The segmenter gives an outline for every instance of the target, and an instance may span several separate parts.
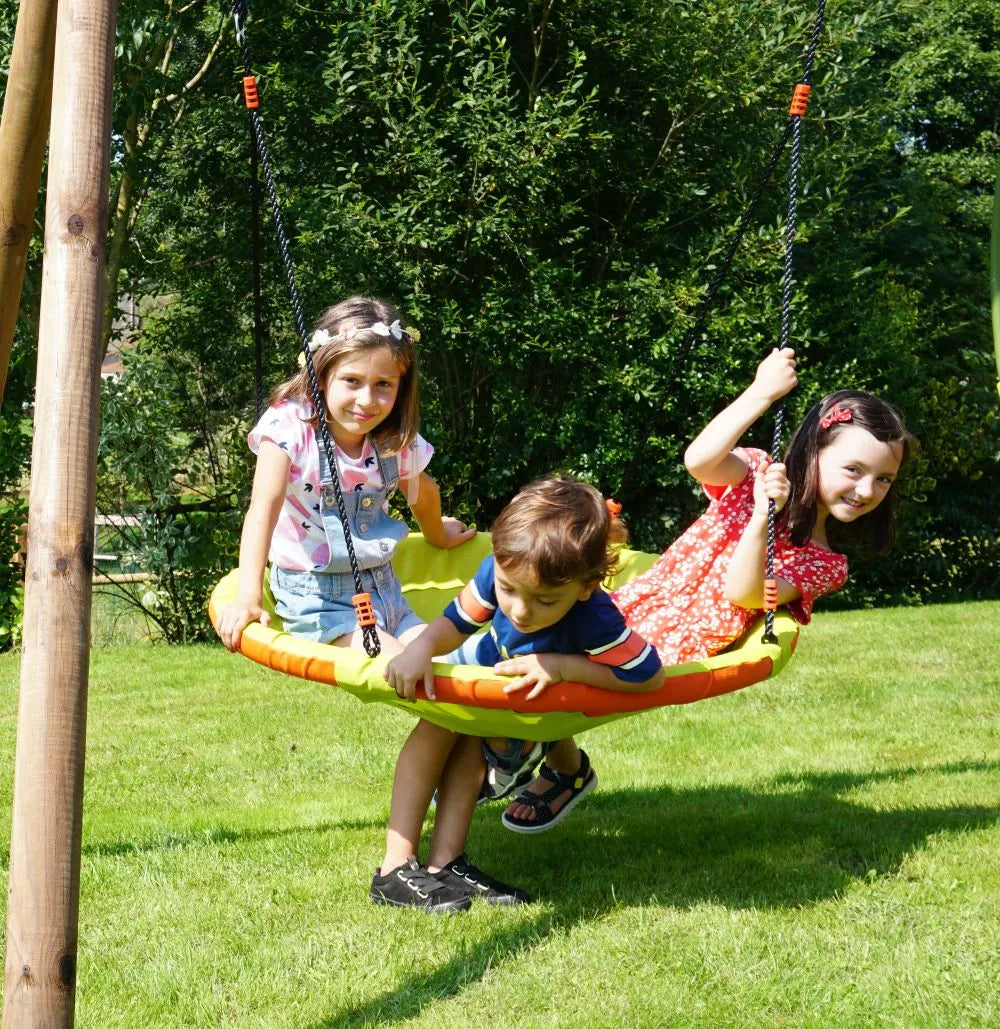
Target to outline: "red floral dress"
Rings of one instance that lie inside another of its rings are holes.
[[[730,558],[750,519],[753,507],[754,474],[768,456],[757,449],[741,448],[735,452],[749,464],[747,476],[736,486],[704,486],[711,500],[707,511],[674,542],[650,569],[611,594],[630,628],[655,646],[664,665],[677,664],[710,656],[725,649],[740,637],[759,612],[732,605],[725,596],[725,581]],[[779,532],[775,549],[775,575],[795,586],[802,596],[787,606],[797,622],[808,624],[815,598],[839,589],[847,578],[847,557],[809,541],[799,549]]]

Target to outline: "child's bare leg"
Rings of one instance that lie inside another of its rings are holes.
[[[565,738],[552,745],[545,757],[545,762],[555,771],[572,777],[580,770],[582,762],[581,752],[573,738]],[[536,820],[536,813],[533,808],[515,800],[506,808],[506,813],[514,818],[530,821]],[[539,796],[551,789],[552,783],[542,778],[536,776],[525,790]],[[553,814],[557,813],[571,796],[571,791],[567,790],[554,798],[549,805]]]
[[[408,858],[417,854],[422,826],[433,794],[457,739],[465,739],[448,730],[421,719],[413,730],[402,748],[396,764],[386,842],[386,852],[379,872],[383,875],[405,863]]]
[[[406,644],[420,632],[426,626],[419,626],[407,631],[400,640],[381,630],[377,631],[381,647],[380,653],[382,657],[391,658],[402,652]],[[331,642],[333,646],[365,650],[362,629],[357,629],[350,633],[339,637]]]
[[[444,767],[439,784],[434,826],[427,865],[431,872],[436,872],[464,852],[474,811],[485,771],[485,763],[480,738],[459,735]]]

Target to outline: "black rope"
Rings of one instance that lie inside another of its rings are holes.
[[[259,162],[256,145],[251,126],[250,143],[250,194],[252,218],[252,268],[253,304],[254,371],[255,399],[257,419],[261,419],[266,407],[263,374],[263,335],[261,277],[262,256],[261,251],[261,222],[259,188]]]
[[[791,114],[792,139],[788,183],[788,209],[786,225],[779,349],[787,348],[790,339],[791,299],[793,279],[793,260],[797,215],[798,183],[801,153],[801,114]],[[801,84],[809,86],[814,60],[825,13],[825,0],[820,0],[812,34],[808,45]],[[768,500],[768,511],[765,580],[773,580],[776,530],[776,506],[774,500]],[[784,399],[780,399],[776,408],[771,449],[771,459],[776,458],[781,451],[785,408]],[[778,643],[774,630],[774,610],[765,610],[765,631],[762,638],[765,643]]]
[[[290,297],[304,357],[311,396],[318,421],[318,433],[330,467],[339,516],[343,525],[346,546],[357,594],[364,591],[353,543],[349,520],[335,460],[335,448],[327,426],[325,405],[309,345],[309,337],[301,299],[295,282],[294,267],[276,188],[271,169],[270,157],[264,136],[262,121],[257,109],[248,108],[256,151],[264,174],[280,251],[289,289]],[[250,55],[244,28],[246,9],[245,0],[232,0],[231,6],[236,28],[236,38],[240,46],[245,76],[252,76]],[[362,626],[364,648],[370,657],[378,656],[381,650],[376,625]]]
[[[627,495],[636,470],[650,438],[663,416],[681,372],[693,348],[699,339],[718,292],[728,273],[736,252],[747,232],[789,139],[793,140],[793,160],[797,169],[799,163],[797,135],[802,117],[790,116],[781,136],[773,149],[764,171],[740,220],[731,240],[698,308],[694,323],[682,341],[673,360],[664,386],[661,391],[661,400],[646,424],[632,457],[622,477],[617,495],[623,498]],[[809,83],[824,19],[825,0],[820,0],[805,58],[801,83]],[[786,263],[790,258],[786,252]]]
[[[624,498],[627,494],[632,478],[652,434],[664,415],[668,401],[672,395],[676,382],[691,351],[699,339],[718,292],[728,273],[736,252],[751,224],[779,160],[792,133],[792,127],[790,122],[774,148],[761,178],[743,214],[698,308],[694,322],[682,341],[670,366],[665,385],[661,391],[661,400],[646,424],[632,458],[623,475],[617,496]]]

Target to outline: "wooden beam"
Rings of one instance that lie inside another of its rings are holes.
[[[3,1026],[71,1026],[74,1019],[91,591],[101,344],[108,206],[113,50],[116,0],[58,0],[36,396],[25,589],[25,609],[13,804]]]
[[[49,127],[57,1],[53,0],[21,0],[0,124],[0,399],[4,391],[29,244],[32,233],[45,146]]]

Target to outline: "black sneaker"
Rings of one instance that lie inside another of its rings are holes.
[[[448,886],[449,890],[460,892],[468,898],[479,897],[492,905],[514,905],[532,902],[530,895],[525,891],[498,881],[467,861],[466,855],[462,853],[435,874],[435,878]]]
[[[432,913],[447,913],[467,910],[471,905],[471,897],[431,873],[412,856],[404,864],[382,876],[376,868],[371,884],[370,897],[374,903],[400,907],[416,907]]]

